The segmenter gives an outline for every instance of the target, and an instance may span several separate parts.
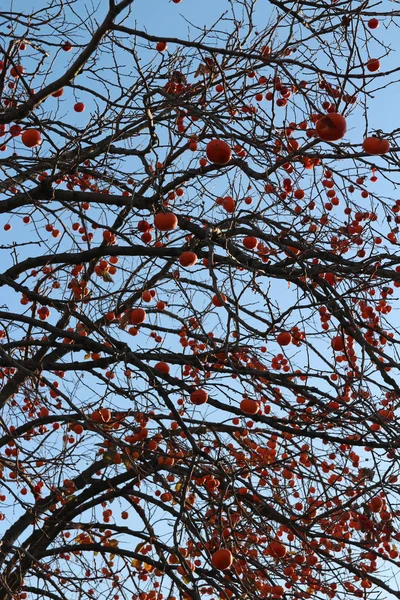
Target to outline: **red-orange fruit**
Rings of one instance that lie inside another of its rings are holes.
[[[111,419],[111,413],[109,409],[101,409],[94,411],[91,416],[91,418],[94,422],[103,423],[108,423]]]
[[[340,351],[344,350],[344,342],[342,336],[336,336],[332,339],[331,344],[331,345],[334,351]]]
[[[223,165],[227,164],[231,159],[232,155],[232,151],[229,145],[225,141],[217,139],[213,139],[207,144],[206,153],[208,160],[214,164]]]
[[[371,18],[368,22],[367,24],[370,29],[376,29],[379,27],[379,23],[378,19],[374,18]]]
[[[246,236],[243,240],[243,246],[247,249],[252,250],[256,248],[258,243],[258,241],[256,237],[252,236]]]
[[[215,569],[220,570],[225,570],[229,568],[232,564],[233,560],[232,554],[227,548],[221,548],[212,554],[212,564]]]
[[[316,124],[316,130],[317,134],[321,140],[326,141],[337,141],[344,137],[346,132],[347,126],[345,118],[341,115],[337,113],[330,113],[326,115],[319,118]]]
[[[148,290],[146,290],[142,292],[142,300],[147,303],[151,302],[153,299],[153,297],[150,291]]]
[[[235,211],[236,204],[233,198],[229,196],[228,196],[223,199],[223,207],[227,212],[231,214],[232,213]]]
[[[290,332],[281,332],[277,335],[276,340],[280,346],[285,346],[290,344],[292,340],[292,336]]]
[[[390,148],[390,144],[388,140],[372,136],[364,139],[363,144],[363,149],[367,154],[372,155],[382,155],[387,153]]]
[[[163,52],[167,49],[168,45],[167,42],[163,41],[159,41],[156,45],[156,50],[159,52]]]
[[[142,324],[146,319],[146,315],[147,317],[145,310],[141,308],[136,308],[131,311],[129,317],[130,323],[135,325]]]
[[[372,512],[376,512],[377,513],[381,511],[383,507],[383,501],[381,497],[377,496],[373,498],[372,498],[369,503],[369,507]]]
[[[156,214],[154,218],[154,226],[160,231],[170,231],[174,229],[178,226],[178,220],[175,214],[169,212],[165,213],[161,212]]]
[[[219,307],[223,306],[223,304],[220,299],[217,295],[214,295],[212,299],[212,304],[213,302],[214,306]],[[220,295],[224,303],[225,301],[226,303],[227,299],[226,295],[221,293]]]
[[[250,415],[254,415],[258,412],[259,408],[259,406],[258,402],[252,399],[251,399],[246,398],[241,401],[240,405],[240,409],[241,409],[243,413]]]
[[[371,72],[375,72],[379,70],[380,68],[380,61],[377,59],[373,58],[369,60],[368,61],[366,65],[367,69],[367,70]]]
[[[200,388],[195,390],[191,393],[190,398],[191,402],[196,405],[201,405],[207,402],[208,398],[208,393],[203,389]]]
[[[280,542],[276,540],[272,540],[269,545],[268,548],[272,556],[274,556],[278,558],[283,558],[285,557],[287,553],[287,549],[285,545]]]
[[[14,137],[18,137],[20,134],[21,136],[22,128],[20,125],[16,124],[10,126],[9,133]]]
[[[154,369],[160,372],[168,375],[170,372],[170,367],[166,362],[162,361],[160,362],[158,362],[154,367]]]
[[[180,265],[184,267],[188,267],[193,266],[197,263],[198,259],[198,257],[196,253],[192,251],[185,251],[180,255],[179,259]]]
[[[10,75],[15,78],[17,78],[21,75],[23,75],[25,70],[23,66],[21,65],[15,65],[17,66],[13,66],[10,70]]]
[[[23,132],[21,137],[22,141],[22,142],[26,147],[31,148],[39,146],[42,142],[42,138],[40,133],[38,130],[34,129],[28,129]]]

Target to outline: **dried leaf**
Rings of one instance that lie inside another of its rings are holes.
[[[103,281],[108,282],[114,282],[113,278],[111,276],[107,271],[103,271],[102,276]]]

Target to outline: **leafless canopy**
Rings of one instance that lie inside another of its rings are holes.
[[[133,0],[105,0],[96,6],[84,0],[38,0],[5,4],[0,12],[0,207],[1,246],[0,357],[0,600],[216,600],[400,598],[399,569],[399,343],[397,289],[400,285],[398,171],[398,129],[389,130],[382,105],[398,102],[398,2],[219,0],[221,16],[205,28],[190,23],[190,0],[152,3],[168,23],[163,35],[140,25],[140,5]],[[320,116],[344,115],[348,133],[331,142],[316,132]],[[228,156],[216,159],[208,145],[213,140],[228,144]],[[223,548],[231,551],[232,565],[224,570],[215,553]],[[375,155],[363,142],[374,135],[371,145],[390,143],[390,150]]]

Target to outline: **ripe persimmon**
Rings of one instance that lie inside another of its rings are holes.
[[[324,141],[337,141],[343,138],[346,132],[347,126],[345,118],[341,115],[337,113],[329,113],[328,115],[322,116],[317,120],[316,125],[316,132],[320,139]]]
[[[331,342],[331,345],[334,351],[338,352],[339,351],[343,351],[344,349],[344,342],[342,336],[339,335],[334,337]]]
[[[377,513],[381,512],[381,511],[383,507],[383,501],[381,497],[377,496],[373,498],[372,498],[368,504],[369,507],[372,512],[376,512]]]
[[[154,367],[154,369],[164,374],[167,374],[167,376],[170,372],[170,367],[166,362],[162,361],[160,362],[158,362]]]
[[[380,62],[378,59],[372,58],[371,60],[370,58],[366,64],[367,70],[371,72],[377,72],[380,68]]]
[[[168,212],[165,213],[161,212],[155,215],[154,220],[154,227],[160,231],[169,231],[175,229],[178,225],[178,220],[175,214]]]
[[[20,125],[16,124],[10,126],[9,132],[13,137],[17,137],[21,135],[22,129],[22,128]]]
[[[227,164],[231,159],[232,155],[232,151],[229,145],[225,141],[218,139],[214,139],[207,144],[206,153],[208,160],[214,164],[223,165]]]
[[[29,130],[25,130],[22,134],[22,142],[25,146],[29,148],[33,148],[39,146],[42,142],[42,137],[39,131],[35,129],[27,129]]]
[[[147,232],[150,228],[150,224],[145,220],[140,220],[137,225],[137,229],[141,232]]]
[[[379,20],[375,18],[370,18],[367,24],[370,29],[377,29],[379,26]]]
[[[204,389],[200,388],[193,391],[190,396],[190,401],[195,405],[201,405],[207,402],[208,400],[208,394]]]
[[[140,308],[137,308],[130,311],[129,319],[130,323],[135,325],[142,324],[146,319],[147,315],[144,309]]]
[[[256,248],[258,243],[258,241],[256,237],[252,236],[246,236],[243,240],[243,246],[247,249],[252,250]]]
[[[377,412],[377,413],[381,419],[387,421],[391,421],[394,419],[395,415],[393,410],[389,409],[385,408],[387,409],[379,409]]]
[[[233,198],[229,196],[228,196],[223,199],[223,208],[229,213],[233,213],[235,209],[235,202]]]
[[[156,49],[158,52],[162,52],[166,51],[166,50],[168,46],[167,42],[163,41],[159,41],[156,45]]]
[[[276,557],[279,558],[283,558],[287,555],[287,550],[286,546],[279,541],[277,540],[272,540],[269,545],[268,549],[271,555]]]
[[[259,406],[258,402],[252,399],[246,398],[241,401],[240,405],[240,409],[246,414],[250,415],[254,415],[258,412],[259,408]]]
[[[300,189],[297,189],[294,193],[294,197],[299,200],[303,199],[305,197],[305,193],[304,190]]]
[[[388,140],[379,138],[379,137],[372,136],[364,139],[363,144],[363,149],[367,154],[372,155],[382,155],[387,153],[390,148],[390,144]]]
[[[212,299],[212,302],[214,306],[219,307],[223,306],[223,302],[225,303],[226,303],[227,299],[226,295],[221,293],[220,295],[222,300],[223,301],[222,303],[218,295],[214,295]]]
[[[290,332],[284,331],[285,332],[281,332],[277,335],[276,340],[280,346],[285,346],[290,344],[292,340],[292,336]]]
[[[225,570],[229,568],[232,564],[233,558],[232,554],[229,549],[224,548],[220,548],[220,549],[214,552],[212,556],[212,564],[215,569],[220,570]]]
[[[109,409],[101,409],[94,411],[91,415],[91,420],[98,423],[108,423],[111,419],[111,413]]]
[[[25,70],[23,66],[21,65],[16,65],[10,68],[10,75],[14,78],[18,78],[22,75],[24,74]]]
[[[179,259],[180,265],[184,267],[188,267],[193,266],[197,263],[198,259],[198,257],[196,253],[192,251],[185,251],[180,255]]]

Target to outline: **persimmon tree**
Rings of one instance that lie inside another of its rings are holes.
[[[398,129],[382,132],[370,126],[380,113],[379,100],[397,83],[398,71],[389,39],[399,15],[396,3],[311,2],[233,0],[220,2],[221,17],[204,27],[190,24],[190,1],[159,2],[159,10],[177,26],[155,31],[139,25],[134,0],[110,0],[95,7],[82,1],[40,0],[18,11],[18,4],[0,12],[0,126],[1,212],[0,418],[0,600],[50,599],[179,600],[218,599],[399,598],[399,343],[396,290],[400,285],[398,171]]]

